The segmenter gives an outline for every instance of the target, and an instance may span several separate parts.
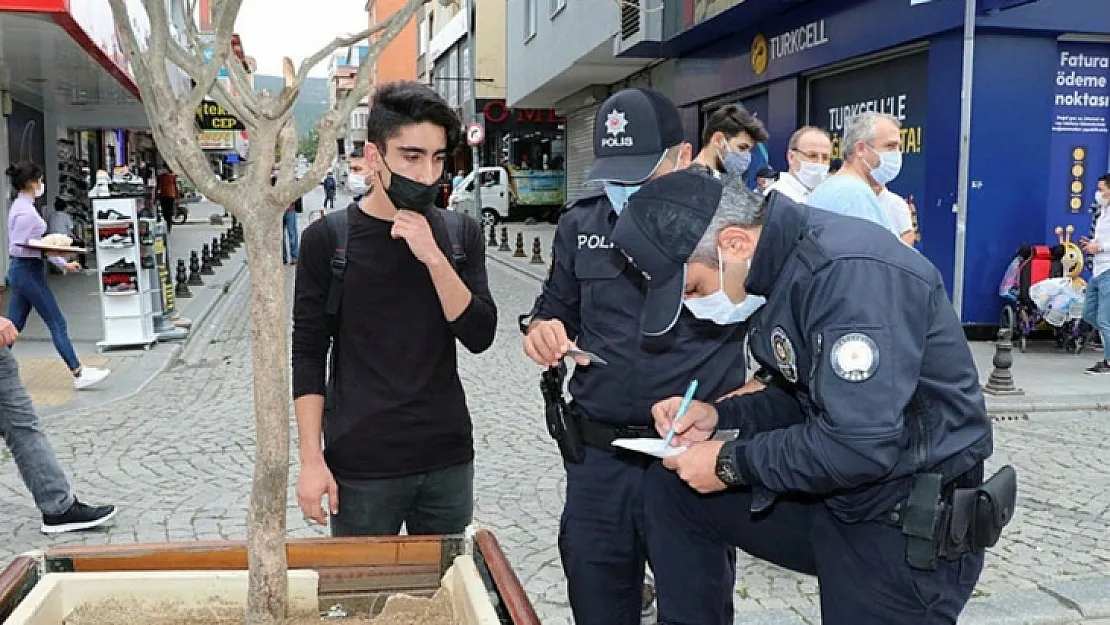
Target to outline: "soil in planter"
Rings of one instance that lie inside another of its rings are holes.
[[[204,608],[188,608],[170,603],[152,605],[136,604],[115,599],[80,605],[64,619],[63,625],[242,625],[243,613],[241,609],[224,605],[214,605]],[[390,597],[379,615],[375,617],[354,615],[344,618],[332,618],[313,616],[301,616],[286,620],[288,625],[458,625],[447,592],[441,588],[430,599],[399,595]]]

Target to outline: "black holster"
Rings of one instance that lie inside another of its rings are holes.
[[[937,557],[954,561],[966,553],[982,551],[997,544],[1003,528],[1012,520],[1016,503],[1016,471],[1008,464],[981,485],[965,488],[944,486],[942,473],[923,473],[915,475],[910,494],[904,505],[900,504],[887,516],[888,520],[900,526],[907,539],[906,561],[913,569],[935,571]]]
[[[566,366],[562,362],[556,367],[551,367],[541,375],[540,389],[544,399],[546,424],[550,435],[556,442],[564,460],[569,463],[578,464],[585,460],[585,448],[577,417],[569,408],[563,395],[563,383],[566,373]]]

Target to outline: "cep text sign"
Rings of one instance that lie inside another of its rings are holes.
[[[246,130],[245,124],[220,105],[211,101],[204,101],[198,107],[196,115],[196,121],[198,128],[202,131],[239,131]]]

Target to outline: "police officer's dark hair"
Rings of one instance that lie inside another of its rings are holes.
[[[718,236],[723,229],[734,226],[745,228],[762,226],[765,215],[765,197],[748,189],[741,178],[733,178],[726,181],[716,212],[705,232],[691,255],[690,260],[703,262],[715,266],[719,261]]]
[[[721,107],[709,116],[702,137],[703,146],[709,143],[712,136],[719,131],[729,138],[733,138],[746,131],[756,143],[766,142],[769,136],[762,122],[748,111],[736,104],[730,104]]]
[[[442,127],[446,134],[447,143],[446,148],[448,155],[454,151],[459,142],[461,133],[461,123],[457,115],[441,96],[428,86],[414,81],[398,81],[384,84],[376,90],[371,101],[367,124],[367,140],[376,145],[384,156],[387,140],[398,135],[403,127],[427,122]]]
[[[1097,181],[1101,182],[1109,188],[1110,188],[1110,173],[1108,173],[1099,177]]]
[[[43,178],[43,169],[38,165],[28,161],[23,161],[10,165],[5,172],[11,182],[13,188],[18,191],[25,191],[29,190],[29,184]]]

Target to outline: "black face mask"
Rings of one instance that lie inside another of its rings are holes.
[[[439,191],[439,184],[426,185],[396,173],[388,166],[383,157],[382,163],[391,174],[391,179],[389,187],[385,189],[387,196],[396,208],[400,210],[410,210],[423,214],[433,205]]]

